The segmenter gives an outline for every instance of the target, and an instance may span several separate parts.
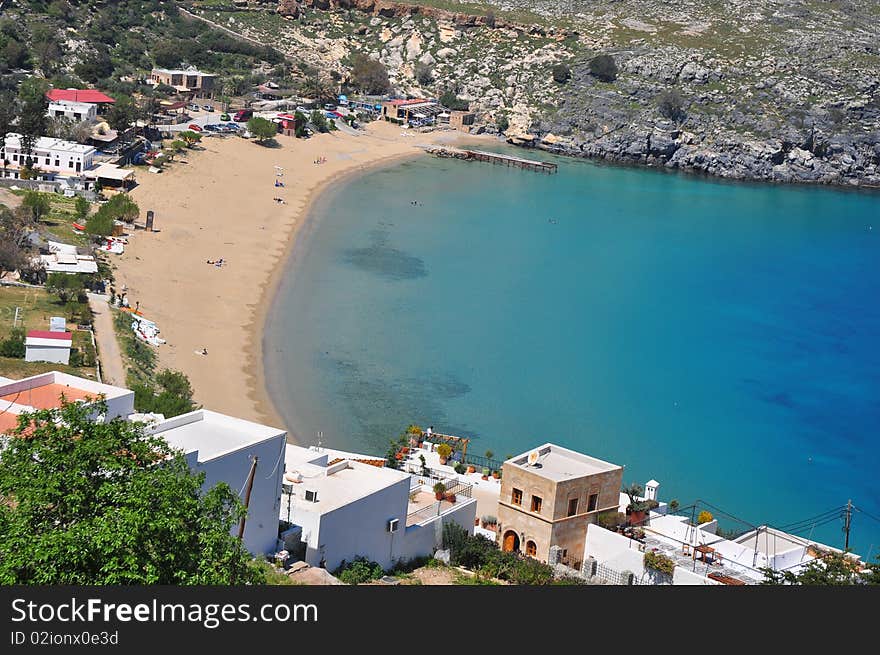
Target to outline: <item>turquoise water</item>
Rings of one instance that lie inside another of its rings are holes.
[[[661,499],[705,500],[751,523],[788,524],[845,504],[847,500],[880,518],[876,481],[880,455],[880,195],[822,189],[743,185],[561,159],[558,176],[425,157],[364,176],[325,196],[314,210],[315,220],[298,246],[271,313],[265,339],[268,385],[280,411],[300,441],[342,448],[377,453],[411,421],[472,438],[472,452],[507,456],[549,440],[626,466],[624,482],[658,479]],[[850,541],[863,555],[880,550],[880,523],[857,512]],[[812,536],[842,546],[840,520],[814,528]]]

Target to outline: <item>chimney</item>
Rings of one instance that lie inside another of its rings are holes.
[[[659,486],[659,482],[653,479],[652,479],[645,484],[645,500],[657,500],[657,490]]]

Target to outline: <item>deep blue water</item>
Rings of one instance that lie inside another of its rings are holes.
[[[325,196],[316,207],[310,231],[300,243],[278,294],[265,335],[268,385],[279,410],[302,443],[314,443],[322,431],[324,445],[377,453],[411,421],[472,438],[472,453],[516,454],[549,440],[626,466],[624,482],[658,479],[661,499],[704,500],[752,523],[789,524],[844,504],[848,501],[880,518],[877,484],[880,454],[880,195],[824,189],[734,184],[560,159],[559,175],[550,176],[481,164],[423,158],[365,175]],[[880,522],[856,512],[851,543],[864,555],[880,552]],[[841,520],[814,528],[812,537],[842,546]]]

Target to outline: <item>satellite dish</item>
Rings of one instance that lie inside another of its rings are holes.
[[[539,452],[536,450],[534,450],[529,453],[528,458],[528,465],[533,466],[538,462],[539,456]]]

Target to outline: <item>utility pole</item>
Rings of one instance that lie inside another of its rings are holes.
[[[255,472],[258,461],[258,457],[254,456],[253,461],[248,476],[246,487],[246,492],[244,501],[244,505],[246,512],[249,506],[249,502],[252,489]],[[241,541],[243,537],[247,515],[246,514],[242,516],[239,525],[238,537]]]
[[[845,513],[845,521],[844,525],[845,537],[845,551],[848,552],[849,550],[849,542],[850,532],[852,513],[852,502],[849,498],[846,508]]]

